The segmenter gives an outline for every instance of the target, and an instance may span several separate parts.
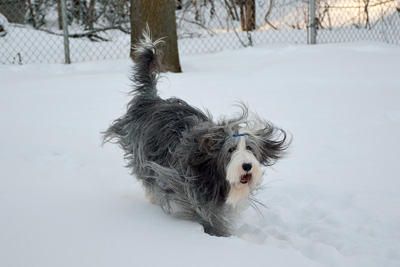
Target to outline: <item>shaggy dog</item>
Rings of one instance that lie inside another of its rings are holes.
[[[142,182],[147,196],[152,203],[160,205],[165,212],[174,214],[181,218],[198,222],[204,227],[204,231],[210,235],[223,236],[231,235],[234,217],[254,201],[254,193],[260,184],[263,173],[261,166],[270,166],[281,157],[288,144],[285,132],[257,116],[250,116],[246,105],[241,105],[241,114],[231,117],[226,117],[215,123],[208,111],[205,113],[178,98],[162,99],[158,96],[156,86],[160,71],[162,72],[161,55],[157,48],[161,40],[152,42],[149,34],[144,34],[144,38],[135,48],[136,65],[131,79],[134,83],[133,98],[129,103],[127,113],[112,123],[108,130],[103,133],[104,142],[114,142],[124,150],[128,168],[132,169],[132,174]]]

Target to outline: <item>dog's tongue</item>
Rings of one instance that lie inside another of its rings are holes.
[[[248,183],[251,177],[251,176],[250,174],[246,174],[242,176],[241,175],[241,179],[240,182],[244,184]]]

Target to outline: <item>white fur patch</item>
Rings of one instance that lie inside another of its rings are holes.
[[[231,186],[231,188],[230,192],[226,201],[226,203],[231,205],[235,210],[239,211],[239,212],[244,210],[248,207],[249,203],[248,199],[249,191],[249,186],[247,185],[238,185],[236,186]]]
[[[230,162],[227,168],[227,176],[226,178],[229,182],[231,186],[231,189],[227,198],[226,203],[232,205],[235,209],[240,210],[247,208],[248,204],[248,197],[250,192],[260,181],[262,176],[262,172],[259,163],[251,151],[246,150],[246,136],[241,136],[237,146],[236,150],[233,154]],[[246,183],[242,183],[241,180],[244,175],[251,175],[250,180]],[[251,170],[247,171],[243,170],[243,164],[251,164]]]

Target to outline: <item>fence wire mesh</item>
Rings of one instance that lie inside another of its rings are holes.
[[[317,42],[322,43],[343,42],[363,40],[369,40],[380,41],[400,45],[400,1],[372,0],[366,0],[350,1],[342,0],[338,1],[320,0],[316,12]]]
[[[64,62],[64,45],[61,4],[61,0],[0,0],[0,24],[3,28],[3,37],[0,37],[0,56],[2,64],[16,63],[20,64],[38,62]],[[99,59],[107,59],[125,57],[129,55],[130,40],[129,33],[129,1],[123,0],[108,1],[104,0],[92,0],[88,1],[78,0],[66,0],[66,14],[68,26],[70,54],[72,62]]]
[[[315,25],[316,43],[326,43],[371,40],[400,45],[400,0],[315,0],[315,10],[310,10],[310,0],[176,0],[176,17],[180,54],[187,54],[212,52],[249,46],[276,43],[295,43],[306,44],[310,42],[310,33]],[[146,0],[0,0],[0,56],[2,64],[15,64],[55,62],[60,63],[64,62],[64,44],[61,1],[66,3],[66,18],[71,62],[100,59],[123,58],[129,57],[130,41],[130,1],[148,1]],[[312,11],[316,16],[313,24],[310,19]]]

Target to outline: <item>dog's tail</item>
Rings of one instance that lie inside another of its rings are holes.
[[[159,75],[162,70],[162,66],[161,62],[162,54],[157,48],[158,44],[163,43],[163,38],[157,40],[153,42],[151,36],[148,26],[147,29],[143,31],[143,37],[137,44],[133,46],[135,64],[133,68],[133,74],[131,78],[134,84],[134,89],[132,93],[136,95],[140,95],[150,97],[152,98],[157,96],[157,91],[156,87]]]

